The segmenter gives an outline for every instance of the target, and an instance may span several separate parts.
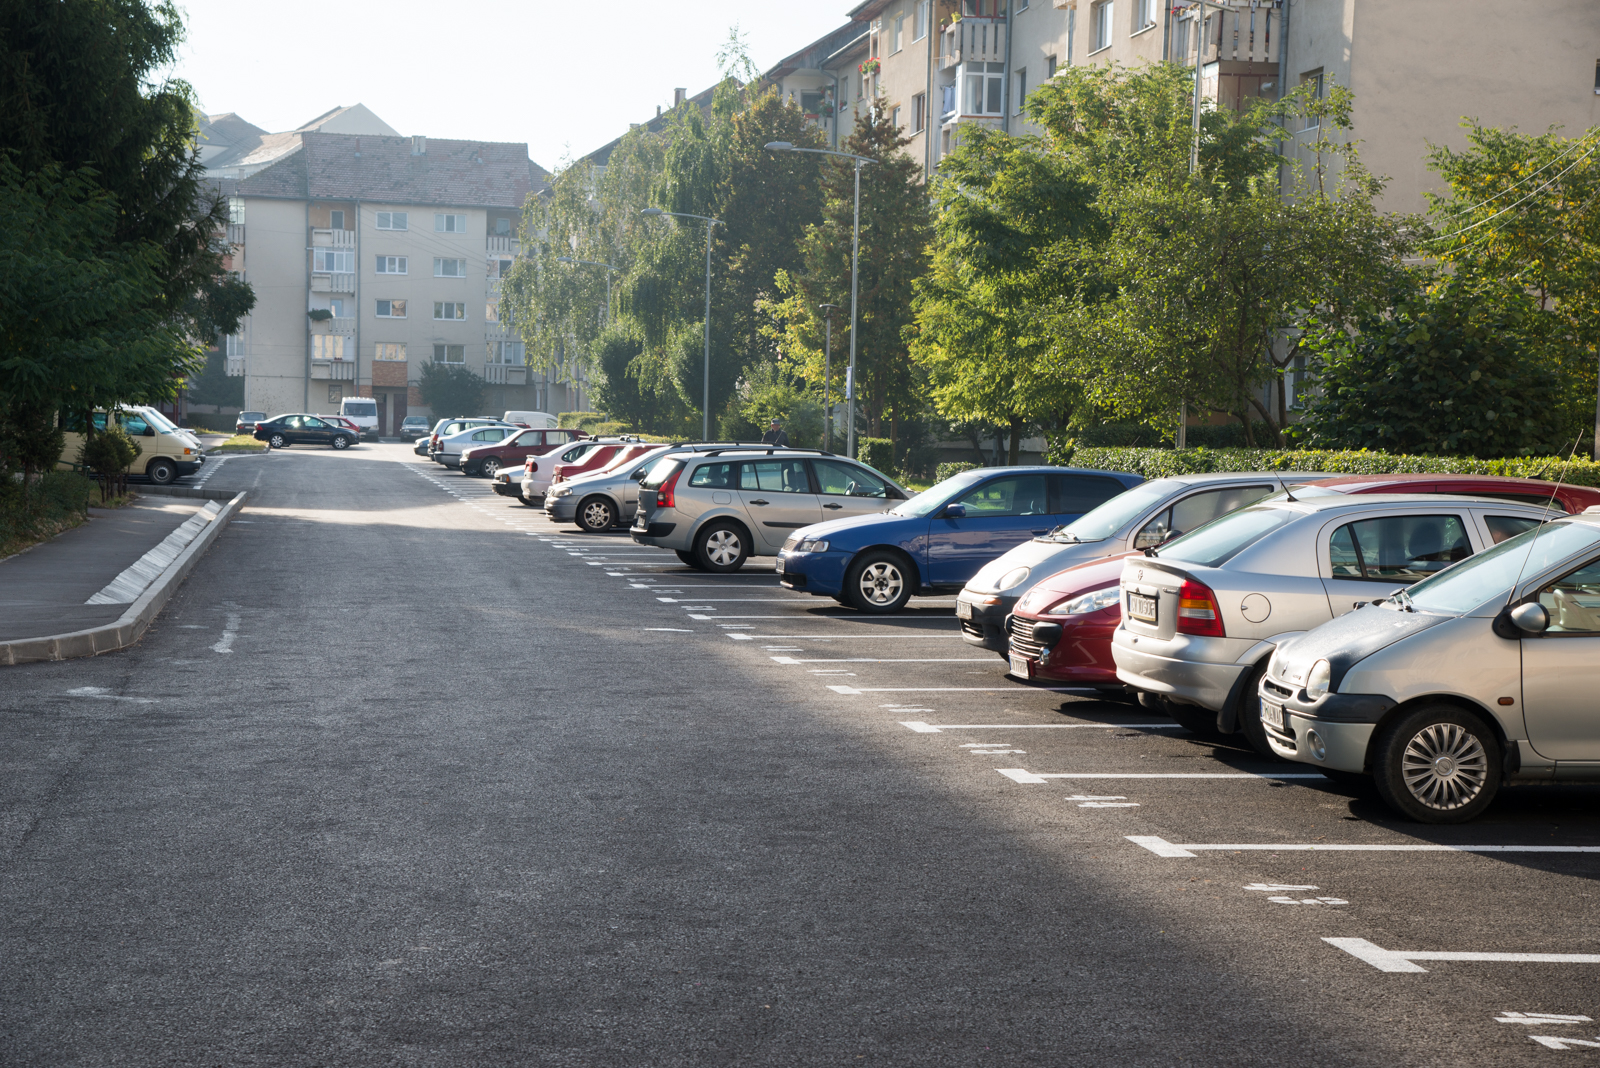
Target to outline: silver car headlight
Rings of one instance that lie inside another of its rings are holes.
[[[803,553],[824,552],[828,551],[829,543],[825,540],[806,539],[799,542],[796,546],[794,551]]]
[[[1031,572],[1031,567],[1019,567],[1011,570],[1001,577],[996,586],[996,590],[1003,591],[1016,587],[1026,580]]]
[[[1331,681],[1331,664],[1325,659],[1320,659],[1311,666],[1306,679],[1305,688],[1308,697],[1313,701],[1318,700],[1328,692]]]
[[[1050,615],[1072,615],[1092,613],[1119,603],[1121,596],[1121,589],[1119,585],[1087,593],[1055,605],[1043,614]]]

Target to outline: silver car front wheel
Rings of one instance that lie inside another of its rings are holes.
[[[1462,822],[1477,816],[1490,804],[1501,783],[1501,757],[1498,739],[1476,714],[1453,706],[1438,705],[1420,708],[1384,729],[1373,749],[1373,780],[1386,803],[1408,817],[1430,823]]]
[[[1482,790],[1486,780],[1488,759],[1482,744],[1461,726],[1453,723],[1437,723],[1424,728],[1409,741],[1402,756],[1402,774],[1407,790],[1422,804],[1445,811],[1455,809],[1471,802]]]
[[[716,522],[704,529],[697,537],[694,552],[699,564],[703,569],[714,572],[731,572],[739,569],[748,556],[748,536],[739,528],[728,522]]]

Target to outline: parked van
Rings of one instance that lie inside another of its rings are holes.
[[[122,406],[115,412],[116,420],[141,451],[130,467],[130,474],[146,477],[155,484],[164,485],[197,472],[205,462],[205,453],[197,438],[188,431],[179,428],[157,410],[146,406]],[[63,415],[61,424],[65,434],[65,445],[57,467],[71,468],[76,465],[85,439],[82,427],[73,416]],[[106,411],[96,411],[92,417],[96,429],[105,429],[107,416]]]
[[[351,421],[357,426],[360,436],[367,440],[375,440],[378,435],[378,414],[376,401],[372,398],[347,397],[342,399],[339,415]]]
[[[558,417],[547,413],[534,411],[506,411],[502,420],[525,428],[538,429],[553,429],[558,427]]]

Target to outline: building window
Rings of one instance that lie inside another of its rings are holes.
[[[465,319],[465,302],[434,302],[434,308],[433,319],[438,320],[450,320],[457,321]]]
[[[434,258],[434,276],[444,278],[464,278],[466,274],[466,263],[465,259]]]
[[[913,20],[913,40],[921,40],[927,35],[929,20],[929,12],[931,0],[918,0],[914,7]]]
[[[494,280],[504,279],[509,275],[514,261],[509,259],[490,259],[488,263],[489,279]]]
[[[922,132],[927,124],[926,94],[920,93],[914,95],[912,99],[912,112],[913,132]]]
[[[233,225],[243,225],[245,221],[245,203],[243,198],[230,196],[228,200],[229,223]],[[1600,79],[1600,74],[1597,74],[1597,79]]]
[[[1114,0],[1103,0],[1092,7],[1092,51],[1098,51],[1110,46],[1112,39],[1112,26],[1114,15]]]
[[[354,269],[354,250],[346,249],[315,248],[313,270],[318,273],[352,273]]]
[[[328,386],[328,402],[331,404],[339,404],[343,402],[344,392],[342,384],[332,384]]]
[[[496,219],[495,230],[496,235],[503,236],[509,236],[511,232],[511,220],[508,218],[501,217]]]
[[[487,322],[499,322],[498,301],[490,301],[486,303],[485,318]]]
[[[236,358],[244,356],[242,338],[238,335],[224,335],[223,342],[224,353],[227,358]]]
[[[1320,69],[1302,75],[1300,80],[1302,85],[1310,86],[1312,100],[1321,100],[1324,95],[1324,71]],[[1321,118],[1314,112],[1306,117],[1303,129],[1310,130],[1319,128]]]
[[[1069,66],[1073,61],[1077,10],[1075,6],[1068,9],[1067,14],[1067,36],[1066,59]]]
[[[354,339],[347,335],[337,335],[319,334],[312,337],[313,346],[312,355],[315,360],[341,360],[354,358]]]
[[[1015,10],[1019,12],[1027,9],[1028,7],[1029,0],[1016,0],[1015,6]]]
[[[398,300],[376,300],[376,317],[399,318],[406,318],[406,299]]]
[[[376,256],[376,269],[377,274],[393,274],[404,275],[408,273],[408,258],[403,256]]]
[[[1026,68],[1020,68],[1015,75],[1015,110],[1018,115],[1023,112],[1026,95]]]
[[[329,308],[333,317],[338,318],[345,317],[345,300],[338,298],[334,298],[329,300]]]
[[[520,342],[499,341],[491,343],[488,347],[487,362],[491,364],[499,364],[517,366],[524,364],[524,345]]]
[[[465,233],[467,216],[463,214],[448,214],[436,213],[434,217],[435,231],[446,233]]]
[[[1046,57],[1046,79],[1054,78],[1057,72],[1058,66],[1058,60],[1056,54],[1051,54]]]
[[[896,15],[894,20],[893,41],[893,52],[897,53],[903,49],[904,41],[904,29],[905,15],[902,13]]]
[[[1135,33],[1153,26],[1156,24],[1155,12],[1156,8],[1155,0],[1133,0],[1133,22],[1132,29]]]
[[[465,345],[456,345],[434,344],[433,349],[435,362],[449,364],[465,364]]]
[[[966,79],[966,98],[964,108],[966,115],[998,115],[1002,113],[1004,63],[968,64],[969,73]]]
[[[377,212],[376,217],[376,228],[380,230],[389,230],[404,231],[408,229],[408,213],[402,212]]]
[[[330,229],[339,230],[343,230],[345,213],[341,210],[335,210],[330,212]]]
[[[1595,78],[1595,93],[1600,96],[1600,60],[1597,60]],[[241,200],[240,217],[242,223],[242,202]]]
[[[392,362],[406,362],[406,343],[377,343],[375,347],[374,356],[375,361]]]
[[[957,90],[955,85],[947,85],[942,87],[942,108],[941,115],[948,116],[955,112],[956,108],[956,96]]]
[[[898,105],[891,109],[891,124],[895,130],[899,131],[902,127],[901,120],[901,109]]]

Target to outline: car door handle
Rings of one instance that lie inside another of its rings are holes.
[[[753,505],[764,506],[769,504],[769,502],[765,500],[753,500],[748,502],[749,504]]]
[[[827,509],[837,510],[842,509],[843,506],[837,503],[827,503],[822,506]]]

